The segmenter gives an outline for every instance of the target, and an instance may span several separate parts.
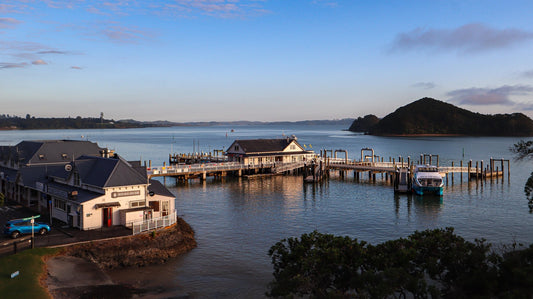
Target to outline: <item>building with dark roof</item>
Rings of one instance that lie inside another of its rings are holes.
[[[140,162],[129,162],[92,142],[60,140],[58,141],[24,141],[14,146],[0,146],[0,190],[7,199],[18,202],[52,218],[59,220],[71,226],[86,230],[115,225],[129,225],[133,222],[171,214],[175,212],[175,198],[160,182],[148,180],[146,169]]]
[[[292,138],[270,139],[235,140],[226,151],[227,156],[229,161],[239,162],[246,164],[276,163],[277,162],[284,163],[303,162],[312,160],[315,156],[315,152],[306,149],[297,142],[297,138],[293,136]]]

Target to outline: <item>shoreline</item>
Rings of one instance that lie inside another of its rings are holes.
[[[51,297],[59,299],[65,298],[133,298],[167,298],[166,287],[170,282],[163,279],[156,273],[142,279],[132,270],[144,267],[155,269],[159,266],[171,261],[188,252],[197,246],[192,227],[179,217],[178,222],[174,225],[160,230],[124,238],[124,237],[108,240],[96,240],[86,243],[73,245],[66,247],[57,255],[48,257],[44,261],[43,277],[40,278],[41,284],[47,290]],[[130,275],[120,275],[121,271]]]

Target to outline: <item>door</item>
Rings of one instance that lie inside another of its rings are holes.
[[[73,216],[71,214],[71,206],[69,205],[67,205],[67,221],[69,226],[72,227],[73,227]]]
[[[112,225],[112,208],[103,208],[102,213],[103,211],[103,226],[106,227],[111,227]]]

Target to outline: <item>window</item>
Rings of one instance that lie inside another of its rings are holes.
[[[145,206],[145,204],[144,200],[139,200],[135,201],[131,201],[130,203],[130,207],[133,208],[137,207],[141,207]]]
[[[54,198],[54,207],[63,211],[66,211],[66,202],[63,200],[59,200],[61,199]]]
[[[160,205],[159,201],[150,201],[149,203],[150,209],[151,207],[154,211],[155,212],[159,212],[159,203]]]
[[[290,144],[290,149],[293,150],[294,150],[296,149],[296,145],[292,144],[291,146]]]
[[[239,146],[237,145],[235,145],[234,148],[235,151],[238,151],[239,150]]]
[[[74,185],[76,186],[80,186],[80,182],[81,184],[79,174],[77,171],[74,171],[73,175],[74,177]]]

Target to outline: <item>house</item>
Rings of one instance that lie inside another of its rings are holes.
[[[269,139],[235,140],[226,151],[227,156],[229,161],[247,164],[287,163],[302,162],[311,161],[315,156],[315,152],[305,149],[297,142],[297,138],[293,136],[292,138]]]
[[[42,214],[46,214],[51,219],[56,219],[76,228],[87,230],[116,225],[130,225],[136,221],[175,214],[175,197],[160,182],[148,179],[146,169],[139,161],[129,162],[118,155],[90,141],[54,140],[46,141],[24,141],[14,146],[0,146],[0,190],[6,198],[20,203]]]

